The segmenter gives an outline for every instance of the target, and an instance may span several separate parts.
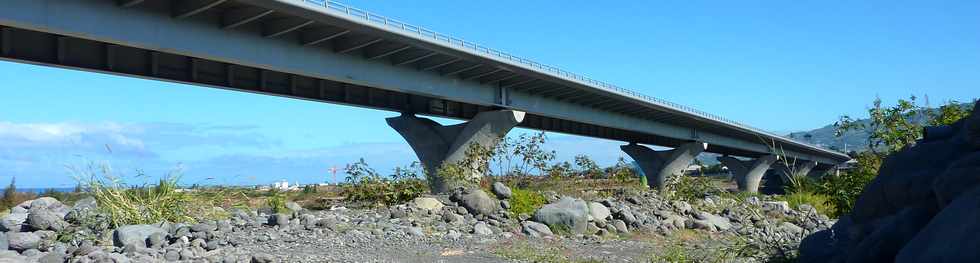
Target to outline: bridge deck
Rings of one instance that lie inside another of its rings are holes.
[[[846,155],[774,135],[727,119],[633,92],[525,59],[331,2],[310,0],[191,0],[173,1],[151,0],[87,0],[69,1],[47,0],[10,0],[0,12],[0,57],[8,60],[178,82],[249,92],[373,108],[463,119],[467,119],[479,112],[499,108],[508,108],[528,112],[523,127],[541,130],[672,147],[691,141],[708,142],[710,152],[750,157],[769,154],[771,142],[785,150],[788,156],[835,165],[848,159]]]

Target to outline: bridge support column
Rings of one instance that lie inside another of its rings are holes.
[[[680,173],[692,162],[695,157],[706,149],[707,144],[699,142],[692,142],[684,144],[672,150],[658,151],[631,142],[630,144],[621,146],[621,150],[628,154],[637,163],[647,179],[647,183],[651,188],[664,189],[667,177],[676,174]]]
[[[754,193],[758,192],[760,182],[765,173],[774,162],[778,160],[778,156],[774,155],[767,155],[754,160],[742,161],[729,156],[718,157],[718,160],[731,171],[740,191]]]
[[[385,119],[388,125],[397,131],[409,143],[424,167],[430,179],[430,187],[434,193],[444,193],[458,186],[464,186],[462,181],[436,177],[437,170],[445,164],[455,164],[465,159],[467,150],[474,144],[486,148],[491,148],[513,128],[523,120],[525,113],[511,110],[498,110],[479,113],[469,121],[464,123],[446,126],[441,125],[429,119],[418,117],[410,113],[404,113],[400,116]],[[469,179],[480,179],[481,174],[472,173],[468,175]],[[489,160],[479,160],[473,165],[481,165]]]

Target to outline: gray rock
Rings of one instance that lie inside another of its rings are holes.
[[[147,241],[148,244],[150,248],[162,248],[167,245],[167,238],[166,234],[162,233],[154,233],[150,235],[149,234]]]
[[[509,210],[511,206],[508,200],[500,200],[501,208],[505,210]]]
[[[269,216],[268,220],[268,224],[272,226],[277,226],[284,227],[289,225],[289,216],[285,214],[278,213],[276,214]]]
[[[429,197],[419,197],[414,199],[412,203],[414,207],[429,211],[437,211],[441,210],[445,205],[437,199]]]
[[[790,234],[790,235],[797,236],[803,233],[804,229],[790,222],[781,222],[779,226],[782,230]]]
[[[588,223],[589,208],[586,202],[579,199],[568,197],[564,197],[557,202],[545,205],[536,211],[534,216],[534,220],[548,225],[554,227],[561,227],[566,228],[573,234],[584,234]]]
[[[711,226],[715,229],[721,231],[729,230],[732,226],[730,222],[727,218],[708,213],[703,211],[701,212],[697,212],[696,214],[699,219],[700,220],[696,220],[704,223]]]
[[[23,231],[25,223],[28,217],[28,213],[12,213],[3,217],[0,221],[0,230],[5,231]]]
[[[410,227],[407,229],[407,233],[413,236],[424,236],[424,232],[422,228],[420,227]]]
[[[304,210],[304,208],[302,206],[295,202],[290,202],[292,201],[286,203],[285,205],[287,209],[288,209],[292,212],[299,212]]]
[[[605,222],[605,220],[609,218],[611,214],[610,210],[604,205],[600,203],[594,202],[589,202],[589,211],[591,216],[593,220]]]
[[[495,182],[492,186],[492,190],[495,195],[499,198],[502,199],[507,199],[511,198],[512,194],[512,193],[511,189],[502,183],[500,182]]]
[[[673,201],[672,204],[678,213],[683,214],[687,214],[692,212],[693,210],[692,206],[688,203],[684,201]]]
[[[763,211],[772,212],[783,213],[783,214],[787,213],[792,210],[791,209],[788,202],[784,201],[765,201],[767,202],[762,202],[761,208],[762,206]]]
[[[554,235],[551,230],[547,225],[540,223],[532,221],[523,221],[522,224],[522,231],[530,237],[534,238],[538,238],[548,236],[552,236]]]
[[[952,163],[948,169],[935,178],[933,185],[933,189],[938,200],[942,204],[948,204],[964,193],[980,186],[980,156],[980,152],[975,152],[965,156],[958,160]]]
[[[908,207],[904,209],[898,214],[884,218],[878,223],[878,227],[866,236],[863,237],[850,251],[847,256],[847,262],[876,262],[893,261],[896,254],[918,233],[920,229],[926,225],[933,215],[929,212],[932,208],[929,207],[936,204],[934,200],[929,200],[920,205]]]
[[[50,252],[51,253],[47,253],[39,258],[37,262],[42,263],[63,263],[67,257],[67,254],[62,253]]]
[[[481,221],[474,225],[473,229],[473,233],[477,235],[484,235],[484,236],[488,235],[492,235],[493,233],[492,229],[491,229],[485,222]]]
[[[616,220],[612,221],[612,224],[619,233],[628,233],[629,231],[624,221],[620,220]]]
[[[407,213],[404,210],[396,208],[391,208],[389,214],[391,219],[392,218],[403,218],[407,217]]]
[[[15,251],[5,250],[0,250],[0,262],[29,262],[26,257],[22,256],[16,252]]]
[[[8,250],[9,248],[9,244],[7,234],[4,232],[0,232],[0,251]]]
[[[263,253],[255,253],[257,254],[253,254],[251,261],[253,263],[270,263],[277,262],[275,258],[271,255]]]
[[[40,237],[34,233],[28,232],[9,232],[6,234],[8,241],[9,249],[17,251],[24,251],[30,249],[37,249],[41,241]]]
[[[194,232],[212,232],[216,230],[217,230],[217,226],[213,224],[203,223],[200,223],[192,225],[190,229]]]
[[[59,231],[63,229],[67,226],[67,223],[62,220],[62,217],[55,214],[45,209],[40,209],[30,212],[26,221],[26,222],[32,229],[37,230],[48,230]]]
[[[64,205],[61,202],[54,198],[50,197],[41,197],[29,202],[30,204],[29,209],[31,210],[50,209],[60,207]]]
[[[483,190],[477,189],[472,189],[470,192],[459,196],[458,200],[461,204],[470,214],[479,215],[491,215],[499,209],[499,203],[488,195]]]
[[[633,225],[637,223],[637,219],[629,209],[625,207],[623,207],[618,211],[614,213],[615,218],[623,220],[626,224]]]
[[[895,262],[967,262],[976,261],[980,256],[980,236],[980,210],[976,209],[980,206],[980,187],[975,187],[972,191],[966,192],[943,209],[900,250],[895,258]]]
[[[92,197],[87,197],[80,200],[76,201],[75,205],[68,211],[64,218],[67,222],[76,223],[81,223],[84,218],[94,213],[98,210],[97,200]]]
[[[462,235],[461,233],[455,230],[449,230],[445,236],[447,239],[454,240],[458,240]]]
[[[134,243],[145,247],[148,237],[156,233],[167,235],[167,231],[159,227],[151,225],[128,225],[117,228],[114,232],[113,237],[114,245],[117,247],[123,247],[128,244]]]
[[[455,224],[462,222],[462,221],[466,219],[462,216],[455,213],[447,212],[443,214],[443,219],[446,223]]]

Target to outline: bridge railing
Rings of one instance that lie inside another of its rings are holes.
[[[535,70],[565,79],[612,91],[668,108],[724,123],[758,133],[773,137],[777,137],[796,142],[801,143],[791,138],[770,133],[743,123],[663,99],[647,95],[611,84],[567,71],[558,67],[540,63],[532,60],[511,54],[428,29],[386,17],[334,1],[326,0],[298,0],[306,3],[323,7],[341,14],[412,34],[424,39],[427,38],[447,43],[451,46],[459,47],[526,66]]]

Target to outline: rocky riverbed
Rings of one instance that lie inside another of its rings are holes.
[[[548,203],[533,213],[515,215],[508,212],[510,193],[506,186],[498,184],[491,191],[458,189],[454,194],[421,197],[407,203],[389,207],[351,209],[339,206],[324,210],[308,210],[295,203],[287,203],[288,213],[275,213],[270,209],[229,209],[227,218],[189,223],[164,222],[144,225],[127,225],[112,229],[94,199],[82,199],[70,207],[52,198],[41,198],[21,203],[0,220],[0,262],[650,262],[677,244],[695,254],[701,253],[705,258],[722,256],[734,261],[749,262],[763,261],[794,250],[803,236],[826,228],[835,223],[805,204],[795,211],[787,203],[751,197],[746,198],[711,196],[689,202],[666,199],[652,192],[624,195],[596,200],[584,200],[546,192]]]

